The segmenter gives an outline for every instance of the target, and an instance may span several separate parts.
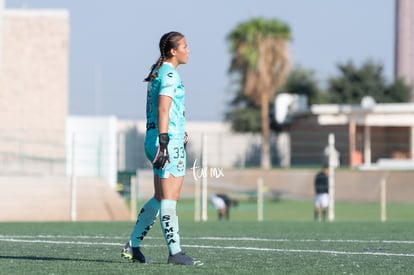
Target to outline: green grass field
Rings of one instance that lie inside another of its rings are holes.
[[[255,221],[255,208],[253,203],[243,203],[232,211],[230,221],[217,221],[214,210],[210,209],[208,222],[194,222],[191,201],[183,201],[179,206],[180,228],[182,248],[190,255],[204,262],[203,266],[195,267],[166,265],[167,250],[161,234],[160,226],[157,222],[143,244],[143,252],[152,262],[148,264],[130,263],[120,257],[121,248],[128,238],[134,222],[98,222],[0,223],[0,274],[411,274],[414,269],[414,222],[412,205],[389,205],[389,221],[383,223],[379,221],[379,206],[360,204],[337,204],[337,221],[330,223],[318,223],[312,221],[312,203],[283,201],[278,203],[266,203],[264,221],[260,222]]]
[[[266,200],[264,206],[263,217],[264,221],[313,221],[313,201],[283,200],[277,202],[273,202]],[[379,203],[360,203],[338,202],[335,205],[335,221],[381,221],[381,208]],[[387,214],[387,221],[414,221],[414,204],[394,203],[389,203],[386,210]],[[257,221],[257,205],[256,201],[242,200],[237,208],[231,208],[231,221]],[[191,200],[183,200],[178,203],[178,211],[180,211],[180,219],[190,220],[194,220],[194,202]],[[208,213],[209,220],[218,220],[212,204],[208,204]]]

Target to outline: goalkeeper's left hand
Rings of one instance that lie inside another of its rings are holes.
[[[186,146],[188,142],[189,138],[188,134],[187,133],[186,131],[183,139],[184,149],[186,149]]]
[[[163,169],[167,161],[170,162],[169,157],[168,148],[169,138],[168,133],[163,133],[159,134],[159,145],[157,153],[154,159],[153,164],[156,169]]]

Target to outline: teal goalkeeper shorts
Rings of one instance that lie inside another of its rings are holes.
[[[161,178],[167,178],[171,175],[175,177],[180,177],[185,175],[186,171],[186,153],[183,142],[183,138],[171,138],[168,145],[168,149],[170,162],[166,162],[164,169],[157,169],[153,167],[154,174],[158,175]],[[158,148],[158,136],[148,135],[148,132],[144,144],[145,148],[145,152],[148,159],[152,163],[156,155]]]

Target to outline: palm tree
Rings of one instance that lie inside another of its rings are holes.
[[[255,104],[261,108],[262,153],[261,160],[261,167],[268,170],[271,166],[269,136],[270,138],[269,104],[277,90],[283,84],[289,67],[288,42],[291,38],[291,34],[289,26],[275,19],[268,20],[261,18],[254,18],[249,21],[241,23],[228,35],[232,57],[229,73],[238,73],[240,77],[241,87],[245,95],[251,99]]]

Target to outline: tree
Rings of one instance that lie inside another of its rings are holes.
[[[341,74],[340,76],[328,80],[329,101],[332,103],[341,104],[360,104],[361,100],[364,96],[370,96],[374,98],[376,102],[386,103],[387,102],[403,102],[408,101],[410,89],[400,79],[388,85],[382,74],[383,73],[383,69],[382,65],[373,62],[369,60],[362,64],[361,68],[357,68],[350,60],[347,64],[340,64],[337,66]]]
[[[385,91],[384,96],[379,102],[409,102],[410,100],[411,88],[408,84],[407,86],[402,79],[396,79],[394,82],[389,85],[388,86]]]
[[[315,76],[315,72],[312,70],[303,68],[297,65],[288,75],[285,85],[280,89],[279,93],[287,93],[298,94],[307,96],[309,105],[320,103],[321,99],[321,93],[318,86],[318,82]]]
[[[259,107],[255,105],[252,101],[241,92],[239,92],[236,96],[230,103],[231,107],[225,115],[225,120],[230,121],[232,126],[232,130],[238,132],[261,132],[261,127],[260,119],[261,117],[260,112],[261,112]]]
[[[270,136],[269,105],[270,101],[277,90],[283,83],[285,79],[289,64],[288,49],[288,42],[292,36],[288,25],[275,19],[254,18],[249,21],[241,23],[228,35],[232,57],[229,72],[239,74],[241,87],[244,95],[250,99],[252,103],[261,108],[262,151],[261,164],[262,168],[269,169],[271,165],[269,140]]]

